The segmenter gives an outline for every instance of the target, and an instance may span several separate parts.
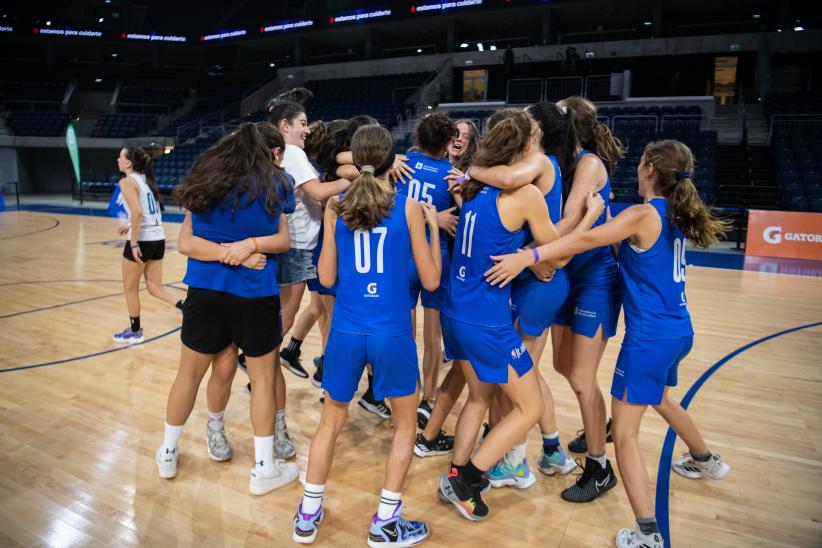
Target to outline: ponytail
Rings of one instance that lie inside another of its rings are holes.
[[[608,126],[597,121],[597,107],[589,100],[579,96],[571,96],[559,102],[573,112],[573,118],[578,139],[581,146],[595,153],[605,164],[609,176],[613,174],[614,169],[618,160],[624,157],[625,149],[621,142],[614,136]]]
[[[615,137],[608,126],[600,122],[596,122],[594,129],[594,140],[592,149],[603,161],[607,169],[609,176],[612,176],[618,160],[624,157],[625,153],[625,149],[621,142]]]
[[[389,131],[381,126],[373,125],[366,125],[357,130],[352,138],[351,149],[355,164],[360,170],[360,174],[352,183],[344,198],[331,204],[335,212],[342,218],[345,225],[352,230],[369,230],[379,225],[390,212],[395,200],[395,192],[386,190],[378,179],[392,167],[394,162],[394,143]]]
[[[686,237],[697,247],[706,248],[716,243],[728,232],[730,225],[729,221],[715,218],[709,211],[700,197],[692,180],[694,167],[693,157],[689,148],[681,142],[674,140],[664,140],[649,143],[645,148],[645,163],[653,165],[657,175],[655,186],[657,191],[669,200],[668,216],[670,221],[681,230]]]
[[[573,111],[567,107],[548,102],[537,103],[526,108],[528,115],[538,122],[542,133],[540,144],[545,152],[556,157],[560,168],[563,185],[562,191],[563,199],[567,199],[576,165],[577,132],[575,128]]]
[[[132,169],[136,172],[141,173],[145,176],[146,182],[150,189],[155,199],[159,204],[159,190],[154,179],[152,165],[152,158],[142,147],[125,147],[125,156],[132,164]]]

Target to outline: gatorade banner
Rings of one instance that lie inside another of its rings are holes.
[[[792,212],[757,210],[750,210],[747,235],[746,250],[746,255],[770,257],[778,257],[794,259],[822,260],[822,214],[818,213]]]
[[[78,148],[76,131],[73,124],[69,123],[66,132],[66,143],[73,167],[76,179],[75,180],[79,187],[81,181],[80,176],[79,150]]]

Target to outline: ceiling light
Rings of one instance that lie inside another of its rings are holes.
[[[466,42],[462,42],[460,45],[460,48],[468,48],[469,46],[470,45]]]
[[[102,23],[104,22],[104,18],[102,17],[101,16],[98,20],[98,23]]]
[[[498,48],[494,45],[491,45],[489,49],[492,51],[496,51],[497,49]]]
[[[416,51],[417,53],[421,53],[424,51],[420,48],[417,48]]]
[[[113,58],[117,58],[119,54],[117,53],[112,53],[111,56]]]
[[[272,62],[268,64],[270,68],[274,68],[276,67],[276,63]]]
[[[51,26],[51,21],[49,20],[46,21],[46,26]]]
[[[102,78],[96,78],[95,81],[95,83],[102,83]]]
[[[753,13],[755,14],[752,14],[753,19],[759,19],[761,18],[761,14],[757,13]]]
[[[478,41],[477,46],[478,51],[483,52],[484,50],[484,46],[480,41],[479,43]]]
[[[643,25],[647,27],[650,26],[652,26],[652,22],[650,21],[644,21]]]
[[[798,26],[794,26],[793,29],[795,31],[803,31],[805,30],[803,26],[799,25]]]

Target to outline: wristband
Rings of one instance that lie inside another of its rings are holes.
[[[132,249],[139,248],[139,243],[137,244],[130,244],[130,246]]]
[[[259,244],[256,238],[254,237],[250,238],[252,239],[254,246],[255,249],[254,250],[255,253],[259,252]]]
[[[540,262],[540,258],[538,250],[536,247],[531,248],[531,249],[534,261],[534,265]]]
[[[466,181],[467,180],[465,175],[461,175],[463,176],[458,177],[453,181],[454,185],[459,185]]]

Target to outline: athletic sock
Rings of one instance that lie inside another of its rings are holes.
[[[702,454],[697,454],[691,453],[691,455],[695,461],[700,462],[705,462],[709,461],[711,457],[711,452],[707,452]]]
[[[175,303],[175,307],[182,311],[184,310],[184,301],[182,298]]]
[[[224,429],[224,412],[214,412],[208,411],[208,417],[207,426],[210,431],[214,432],[218,432]]]
[[[276,411],[275,416],[275,432],[284,432],[287,428],[285,421],[285,409],[281,409]]]
[[[513,465],[518,465],[523,462],[526,457],[526,445],[525,443],[513,446],[506,454],[506,458],[508,462]]]
[[[368,380],[368,390],[373,396],[373,383],[374,379],[373,374],[369,373],[367,374]]]
[[[313,484],[306,482],[304,485],[304,493],[301,505],[301,511],[306,514],[315,514],[319,509],[322,503],[324,491],[324,485],[318,484]]]
[[[273,449],[274,435],[268,436],[254,436],[255,456],[255,466],[258,471],[266,475],[273,473]]]
[[[292,336],[287,346],[286,350],[293,353],[296,353],[300,351],[300,348],[303,341],[296,338]]]
[[[132,332],[136,332],[140,330],[141,326],[140,321],[140,316],[136,316],[138,317],[130,317],[130,321],[131,327]]]
[[[550,455],[557,451],[560,445],[559,432],[557,431],[552,434],[548,435],[542,435],[543,443],[543,451],[546,455]]]
[[[177,448],[179,439],[184,426],[184,425],[175,426],[165,423],[164,430],[164,435],[163,448],[167,450],[172,451]]]
[[[647,518],[637,518],[636,521],[638,528],[643,535],[651,535],[655,533],[659,533],[657,521],[655,517],[651,517]]]
[[[600,455],[593,455],[589,453],[588,452],[588,457],[596,461],[600,464],[603,469],[606,468],[607,459],[606,458],[606,454],[604,453]]]
[[[449,471],[452,470],[456,470],[458,474],[462,472],[462,470],[465,465],[457,465],[452,462],[451,461]]]
[[[391,518],[394,514],[398,505],[400,504],[401,493],[397,492],[393,492],[386,489],[382,489],[377,515],[380,520],[385,520]]]
[[[469,459],[469,461],[459,471],[460,475],[464,476],[468,484],[472,486],[478,484],[481,480],[485,470],[480,470],[474,465],[473,461]]]

